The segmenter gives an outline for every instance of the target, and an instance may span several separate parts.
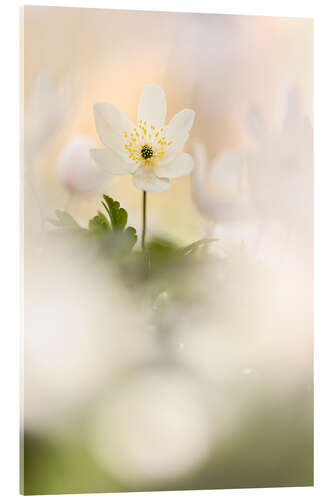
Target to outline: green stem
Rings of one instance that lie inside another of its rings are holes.
[[[147,195],[146,191],[143,191],[143,206],[142,204],[143,210],[142,231],[142,237],[141,241],[142,251],[146,250],[145,249],[145,244],[146,226],[146,199]]]

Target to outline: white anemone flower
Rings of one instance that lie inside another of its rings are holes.
[[[96,103],[94,109],[96,128],[105,149],[93,149],[91,153],[97,164],[107,169],[113,174],[121,175],[132,174],[134,185],[140,190],[160,193],[168,189],[170,185],[169,178],[176,178],[189,174],[193,167],[193,159],[189,154],[182,152],[184,145],[188,138],[194,120],[195,112],[189,109],[184,109],[176,114],[166,127],[165,120],[167,110],[165,92],[158,86],[152,83],[145,88],[140,100],[136,125],[126,118],[122,112],[111,104],[106,102]]]

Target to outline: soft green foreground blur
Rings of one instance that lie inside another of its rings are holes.
[[[223,258],[208,252],[208,246],[185,251],[165,240],[151,240],[145,258],[139,250],[120,256],[114,254],[114,244],[97,234],[92,241],[81,235],[55,230],[47,237],[32,279],[26,282],[25,388],[24,487],[25,494],[171,489],[226,488],[312,485],[312,342],[311,311],[304,312],[311,302],[310,279],[302,274],[294,273],[292,286],[289,280],[290,269],[277,273],[245,251]],[[303,290],[297,297],[294,290]]]
[[[22,492],[27,495],[152,490],[304,486],[313,484],[312,263],[311,139],[312,129],[302,117],[312,115],[312,25],[310,20],[258,17],[160,13],[44,7],[24,7],[24,378],[22,386]],[[89,149],[97,140],[92,111],[94,102],[108,100],[135,120],[138,99],[145,85],[154,82],[162,86],[167,94],[168,118],[185,106],[196,110],[196,120],[187,149],[193,139],[205,146],[208,158],[206,175],[176,179],[167,193],[147,195],[147,251],[142,254],[139,240],[132,249],[114,234],[87,230],[89,220],[102,208],[102,192],[117,200],[128,211],[128,223],[141,235],[141,193],[133,187],[130,177],[110,177],[91,167]],[[211,160],[227,151],[254,151],[245,116],[251,107],[259,109],[265,120],[252,119],[252,132],[256,137],[256,153],[247,157],[246,179],[219,161],[210,166]],[[255,211],[245,219],[229,220],[220,201],[228,190],[228,203],[234,203],[234,185],[242,185],[242,196],[255,199]],[[68,211],[81,226],[55,227],[56,209]],[[211,237],[215,240],[192,246],[193,241]]]

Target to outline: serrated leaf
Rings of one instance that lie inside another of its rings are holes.
[[[102,203],[107,213],[108,217],[100,211],[92,218],[89,221],[87,229],[81,227],[69,213],[59,210],[56,211],[56,219],[49,221],[54,225],[64,230],[81,233],[85,233],[97,236],[97,240],[106,251],[111,255],[116,256],[120,256],[124,253],[131,251],[137,240],[136,230],[132,227],[126,227],[128,216],[127,211],[121,207],[119,202],[104,194]],[[103,236],[107,236],[105,239]]]
[[[102,200],[102,204],[104,207],[109,216],[110,216],[110,213],[108,205],[103,201]]]
[[[106,230],[110,231],[110,235],[111,239],[109,241],[114,251],[124,251],[131,250],[135,244],[137,240],[136,230],[132,227],[125,228],[127,223],[128,217],[127,211],[121,207],[119,202],[104,194],[102,204],[108,214],[110,221],[110,223],[107,218],[103,213],[99,212],[97,216],[92,219],[89,224],[89,230],[95,232],[101,232]]]
[[[123,230],[125,227],[127,223],[128,217],[127,211],[125,209],[121,208],[120,208],[117,215],[117,226],[121,229]]]
[[[117,209],[117,202],[116,202],[110,197],[104,194],[103,197],[106,203],[107,204],[103,203],[108,213],[113,230],[114,229],[116,228],[116,220],[115,213]],[[119,202],[118,204],[118,209],[119,207]]]
[[[102,232],[107,231],[111,228],[110,227],[109,223],[106,217],[102,212],[98,211],[98,215],[94,216],[89,222],[88,227],[89,231],[94,232]]]
[[[129,247],[132,248],[135,244],[137,241],[137,236],[136,231],[134,227],[129,226],[124,232],[125,235],[127,236],[128,240]]]
[[[123,208],[120,207],[120,203],[114,200],[110,197],[104,194],[103,197],[106,202],[102,202],[102,203],[106,210],[110,218],[110,220],[113,230],[124,230],[127,223],[128,217],[127,211]]]

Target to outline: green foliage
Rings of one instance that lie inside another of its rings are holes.
[[[131,247],[129,248],[133,248],[137,240],[137,236],[135,228],[131,226],[127,227],[123,234],[125,235],[127,242],[128,240],[128,245]]]
[[[120,230],[118,231],[123,231],[127,223],[128,215],[125,209],[121,208],[119,202],[114,200],[110,197],[104,194],[103,197],[105,201],[102,203],[106,210],[110,218],[111,225],[114,231]]]
[[[181,247],[174,242],[163,238],[154,238],[149,241],[146,246],[146,260],[144,261],[147,268],[146,276],[153,280],[158,279],[165,275],[166,275],[168,282],[169,280],[170,273],[175,273],[175,277],[183,276],[187,271],[187,269],[192,269],[197,264],[194,262],[199,262],[203,260],[207,261],[207,258],[203,259],[201,253],[197,251],[203,247],[214,241],[213,239],[203,239],[195,242],[190,245],[183,247]]]
[[[104,232],[109,230],[110,226],[108,221],[106,217],[102,212],[98,211],[98,215],[94,216],[89,222],[88,227],[89,231],[93,233],[96,232]]]
[[[81,227],[69,213],[60,210],[56,210],[56,219],[48,221],[53,225],[60,229],[72,232],[91,235],[93,237],[100,238],[101,245],[111,252],[128,252],[133,248],[137,240],[136,229],[130,226],[126,227],[128,216],[127,211],[121,207],[119,202],[104,194],[102,204],[106,210],[107,216],[99,210],[94,217],[89,220],[88,229]]]
[[[193,254],[197,250],[217,240],[218,239],[208,238],[201,239],[196,241],[191,244],[184,247],[179,247],[174,243],[168,240],[160,238],[155,238],[148,243],[147,248],[150,253],[158,255],[167,256],[188,256]]]
[[[212,242],[216,239],[201,239],[181,248],[175,242],[162,238],[153,238],[147,244],[144,252],[139,251],[131,252],[137,241],[137,235],[135,227],[127,226],[128,216],[127,211],[121,207],[119,202],[104,193],[102,203],[105,211],[99,211],[89,220],[87,229],[83,227],[68,213],[61,210],[56,210],[54,220],[49,220],[50,223],[57,227],[58,231],[72,235],[75,240],[75,245],[84,247],[92,243],[100,254],[107,259],[120,259],[125,272],[137,280],[144,279],[154,279],[158,276],[171,270],[178,272],[185,269],[186,265],[191,265],[191,257],[196,258],[196,253],[200,260],[199,250]]]
[[[179,248],[175,243],[169,240],[162,238],[153,238],[152,240],[148,242],[147,246],[147,250],[150,254],[163,257],[168,257],[174,255],[175,253]]]

